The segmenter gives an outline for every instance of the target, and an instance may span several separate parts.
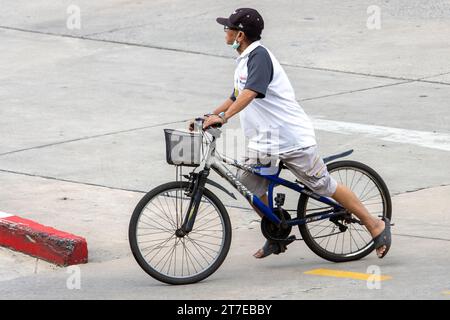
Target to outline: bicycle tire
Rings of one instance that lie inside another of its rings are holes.
[[[142,212],[148,203],[155,197],[168,190],[180,189],[184,192],[189,187],[189,182],[174,181],[166,183],[155,188],[147,193],[138,203],[132,215],[129,226],[129,241],[132,253],[137,262],[144,271],[155,279],[168,284],[177,285],[190,284],[204,280],[211,275],[221,266],[227,255],[231,244],[232,232],[231,223],[226,209],[221,201],[208,189],[204,189],[203,197],[206,197],[215,207],[222,218],[224,229],[224,242],[221,250],[216,260],[208,268],[193,276],[189,277],[176,277],[168,276],[157,271],[149,265],[143,256],[139,248],[137,237],[137,225]]]
[[[392,213],[392,207],[390,193],[384,181],[376,171],[364,164],[356,161],[347,160],[343,161],[338,161],[327,164],[327,168],[330,174],[341,168],[352,168],[364,173],[369,176],[376,185],[384,201],[383,206],[383,217],[387,217],[391,221]],[[300,232],[308,247],[316,254],[324,259],[334,262],[344,262],[357,260],[361,259],[371,253],[374,249],[373,241],[361,250],[358,252],[350,254],[338,254],[329,252],[321,246],[311,234],[306,224],[304,225],[299,225]],[[307,217],[306,211],[308,203],[309,197],[302,193],[298,201],[297,214],[298,218],[301,219]]]

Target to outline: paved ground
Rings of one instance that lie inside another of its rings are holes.
[[[241,3],[233,0],[223,4],[202,1],[76,1],[81,10],[81,30],[68,30],[66,25],[68,1],[15,1],[1,0],[0,39],[4,50],[0,50],[0,178],[1,184],[0,211],[11,212],[88,238],[91,262],[81,267],[82,290],[67,290],[67,270],[0,248],[0,297],[5,298],[249,298],[300,299],[323,298],[427,298],[448,299],[450,251],[450,107],[449,23],[450,1],[315,1],[278,1],[247,1],[246,5],[258,7],[266,20],[264,43],[279,57],[306,112],[313,117],[322,154],[326,155],[352,148],[355,152],[351,158],[368,164],[382,175],[394,197],[394,246],[388,258],[380,262],[375,256],[347,264],[330,264],[313,255],[303,243],[295,243],[286,254],[256,262],[251,255],[263,240],[253,214],[244,200],[233,201],[222,195],[233,219],[234,237],[229,256],[221,269],[205,282],[192,286],[174,288],[160,284],[144,274],[130,256],[126,233],[129,217],[142,193],[174,177],[174,169],[165,163],[162,129],[166,127],[183,127],[186,119],[209,111],[226,98],[232,89],[233,51],[224,45],[222,29],[214,21],[215,17],[228,14]],[[365,281],[314,276],[303,272],[321,268],[363,272],[371,265],[377,265],[393,279],[382,282],[382,290],[368,290]],[[381,30],[369,30],[366,26],[368,5],[378,5],[381,10]],[[239,123],[235,118],[228,126],[238,131]]]

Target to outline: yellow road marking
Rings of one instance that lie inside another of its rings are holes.
[[[381,275],[362,273],[344,271],[340,270],[324,269],[315,269],[303,273],[305,274],[323,276],[341,278],[346,278],[360,280],[383,281],[391,279],[393,277],[385,275]]]

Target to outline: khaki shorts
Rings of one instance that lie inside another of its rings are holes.
[[[330,197],[335,193],[337,186],[337,182],[330,175],[325,164],[320,156],[316,145],[295,150],[285,153],[280,154],[276,157],[281,160],[290,171],[296,176],[299,181],[313,191],[320,195]],[[260,197],[266,193],[270,181],[254,174],[238,169],[237,174],[238,179],[242,183],[252,192],[257,196]],[[249,157],[244,159],[246,165],[255,166],[273,166],[275,158],[253,154],[250,154]]]

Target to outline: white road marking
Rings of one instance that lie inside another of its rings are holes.
[[[13,216],[14,215],[3,212],[0,211],[0,218],[5,218]]]
[[[375,138],[387,141],[417,145],[423,147],[436,149],[446,151],[450,151],[450,134],[444,133],[438,133],[426,131],[411,130],[382,126],[370,125],[355,123],[329,120],[312,117],[313,124],[315,129],[330,132],[342,134],[361,134],[369,138]]]

